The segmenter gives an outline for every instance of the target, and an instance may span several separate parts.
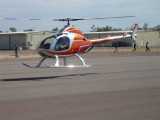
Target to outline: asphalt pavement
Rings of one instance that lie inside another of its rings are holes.
[[[104,53],[97,55],[91,54],[82,55],[87,65],[88,64],[92,66],[85,68],[47,68],[43,63],[42,68],[28,68],[22,65],[22,61],[33,66],[38,63],[39,59],[29,59],[31,60],[20,59],[0,62],[0,119],[3,120],[70,120],[143,120],[160,120],[160,55],[151,55],[145,56],[141,55],[137,56],[128,55],[114,56],[105,57]],[[80,65],[80,61],[75,57],[67,59],[67,64],[76,64]],[[44,62],[53,65],[55,61],[51,59]],[[62,60],[60,64],[64,64]]]

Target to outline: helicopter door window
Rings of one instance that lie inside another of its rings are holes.
[[[64,37],[60,37],[57,41],[55,49],[55,51],[61,51],[69,49],[70,41],[68,37],[66,36],[62,36]]]
[[[50,49],[50,47],[55,38],[56,37],[52,36],[47,38],[42,41],[39,48],[48,49]]]
[[[51,45],[49,44],[51,43],[47,43],[43,44],[39,47],[45,49],[49,49]]]

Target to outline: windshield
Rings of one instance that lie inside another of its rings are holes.
[[[51,45],[55,39],[55,38],[54,34],[53,36],[48,37],[43,40],[40,44],[39,48],[48,49],[49,49]]]
[[[55,51],[61,51],[69,49],[70,41],[69,37],[65,36],[61,36],[63,37],[58,38],[55,46]]]

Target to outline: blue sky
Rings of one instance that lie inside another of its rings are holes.
[[[10,17],[13,18],[40,18],[45,19],[49,18],[53,19],[62,18],[93,18],[102,17],[125,16],[137,16],[134,18],[115,19],[99,20],[83,21],[75,22],[71,22],[74,26],[78,28],[82,31],[84,32],[88,32],[93,24],[97,26],[97,27],[101,27],[109,25],[118,28],[125,28],[129,27],[135,23],[138,22],[141,27],[142,27],[145,22],[149,24],[150,27],[157,26],[155,25],[160,24],[160,9],[159,4],[160,6],[160,0],[77,0],[22,0],[0,0],[0,18]],[[9,31],[10,26],[11,27],[15,27],[18,31],[22,31],[25,29],[29,29],[31,28],[37,30],[35,31],[51,30],[56,27],[60,28],[64,26],[66,24],[65,22],[47,21],[32,21],[20,20],[14,21],[0,20],[0,30],[5,31]]]

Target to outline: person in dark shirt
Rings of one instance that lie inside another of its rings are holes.
[[[114,44],[115,48],[116,48],[114,52],[118,52],[118,43],[117,40]]]
[[[149,44],[147,40],[146,47],[146,52],[149,51],[150,52]]]
[[[135,51],[136,53],[136,43],[135,41],[133,46],[134,48],[132,52],[134,52]]]

